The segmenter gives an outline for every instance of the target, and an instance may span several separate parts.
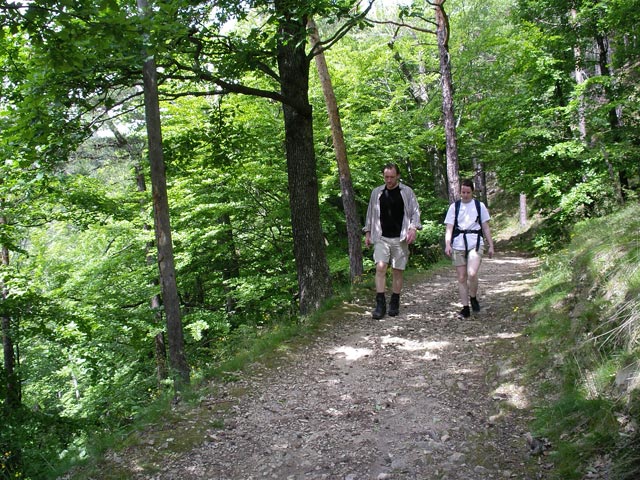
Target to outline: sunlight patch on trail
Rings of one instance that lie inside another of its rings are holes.
[[[518,338],[522,336],[522,332],[499,332],[494,334],[489,335],[475,336],[470,336],[464,337],[464,342],[486,342],[491,341],[496,339],[513,339]]]
[[[339,417],[344,415],[344,413],[336,408],[331,407],[326,410],[325,409],[325,413],[331,416],[335,417]]]
[[[486,263],[491,263],[500,265],[503,264],[525,264],[530,263],[535,266],[535,265],[539,264],[539,261],[535,259],[524,259],[520,257],[511,257],[506,256],[502,257],[495,257]]]
[[[463,368],[456,367],[450,368],[447,372],[458,375],[473,374],[478,370],[476,369],[461,367]]]
[[[431,352],[427,351],[423,356],[422,359],[431,361],[436,360],[437,360],[441,357],[440,356]]]
[[[492,293],[518,292],[522,292],[524,296],[533,296],[533,291],[532,287],[536,284],[536,280],[531,279],[529,280],[523,280],[505,281],[501,282],[499,287],[497,286],[491,288]]]
[[[355,361],[372,354],[372,350],[367,348],[359,348],[347,346],[340,346],[329,350],[328,353],[334,355],[341,354],[345,355],[345,359],[348,361]]]
[[[397,345],[400,350],[414,351],[425,350],[441,350],[450,346],[452,343],[445,341],[419,341],[386,335],[382,337],[382,344],[390,344]]]
[[[513,407],[521,410],[529,407],[529,402],[524,387],[510,383],[506,383],[499,386],[493,393],[494,400],[500,400],[505,402]]]

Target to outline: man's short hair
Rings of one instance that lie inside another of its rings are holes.
[[[384,171],[389,170],[395,170],[396,174],[399,175],[400,175],[400,170],[397,164],[395,163],[387,163],[383,168],[382,172],[384,173]]]
[[[474,185],[473,181],[470,179],[463,179],[461,182],[461,189],[463,186],[470,187],[472,191],[473,192],[475,188]]]

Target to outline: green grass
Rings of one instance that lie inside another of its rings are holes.
[[[631,205],[606,217],[584,221],[575,225],[570,235],[570,242],[546,258],[532,311],[536,317],[528,333],[531,339],[531,350],[527,353],[531,377],[538,382],[540,399],[533,428],[538,435],[548,437],[554,445],[550,457],[554,464],[553,478],[566,480],[582,478],[588,465],[605,453],[611,453],[612,468],[620,478],[638,478],[631,476],[640,471],[640,453],[635,448],[640,442],[635,431],[626,432],[620,418],[633,418],[640,405],[638,392],[616,384],[616,373],[635,364],[636,373],[640,372],[640,288],[640,222],[636,213],[637,205]]]
[[[611,403],[602,399],[587,399],[578,392],[568,392],[550,406],[540,411],[534,424],[537,430],[545,433],[553,448],[550,458],[554,461],[554,477],[567,480],[582,478],[585,461],[599,454],[612,450],[615,445],[617,434],[617,423],[613,413],[613,407]]]

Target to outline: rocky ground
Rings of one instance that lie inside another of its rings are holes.
[[[467,320],[456,320],[455,313],[459,308],[453,267],[449,267],[406,281],[399,316],[372,320],[373,292],[331,313],[336,319],[327,322],[316,338],[300,345],[291,345],[270,365],[256,364],[236,381],[215,387],[215,393],[203,399],[199,408],[184,411],[184,422],[191,422],[199,436],[193,447],[185,450],[174,448],[183,433],[173,422],[160,441],[156,435],[129,452],[111,456],[110,465],[123,471],[122,477],[159,480],[180,479],[337,479],[341,480],[420,479],[465,480],[546,478],[550,467],[544,452],[546,446],[529,437],[530,401],[532,393],[524,380],[521,351],[528,340],[523,332],[529,321],[525,307],[532,293],[537,260],[512,254],[500,254],[484,262],[481,272],[480,313]]]

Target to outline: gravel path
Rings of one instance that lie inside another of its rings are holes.
[[[512,254],[499,254],[492,259],[485,259],[481,272],[480,313],[465,321],[455,319],[457,290],[452,266],[406,282],[399,316],[372,320],[373,293],[331,313],[338,319],[329,321],[313,341],[285,350],[275,365],[257,365],[237,381],[219,387],[216,394],[203,400],[200,408],[186,416],[204,432],[197,446],[181,453],[171,448],[176,441],[170,430],[162,445],[150,439],[146,454],[139,451],[137,460],[124,456],[110,459],[128,471],[128,477],[160,480],[213,479],[245,480],[258,479],[334,479],[338,480],[435,479],[464,480],[545,478],[548,466],[543,455],[532,457],[526,438],[531,396],[523,377],[521,349],[527,339],[522,332],[528,321],[525,306],[532,294],[537,261]]]

